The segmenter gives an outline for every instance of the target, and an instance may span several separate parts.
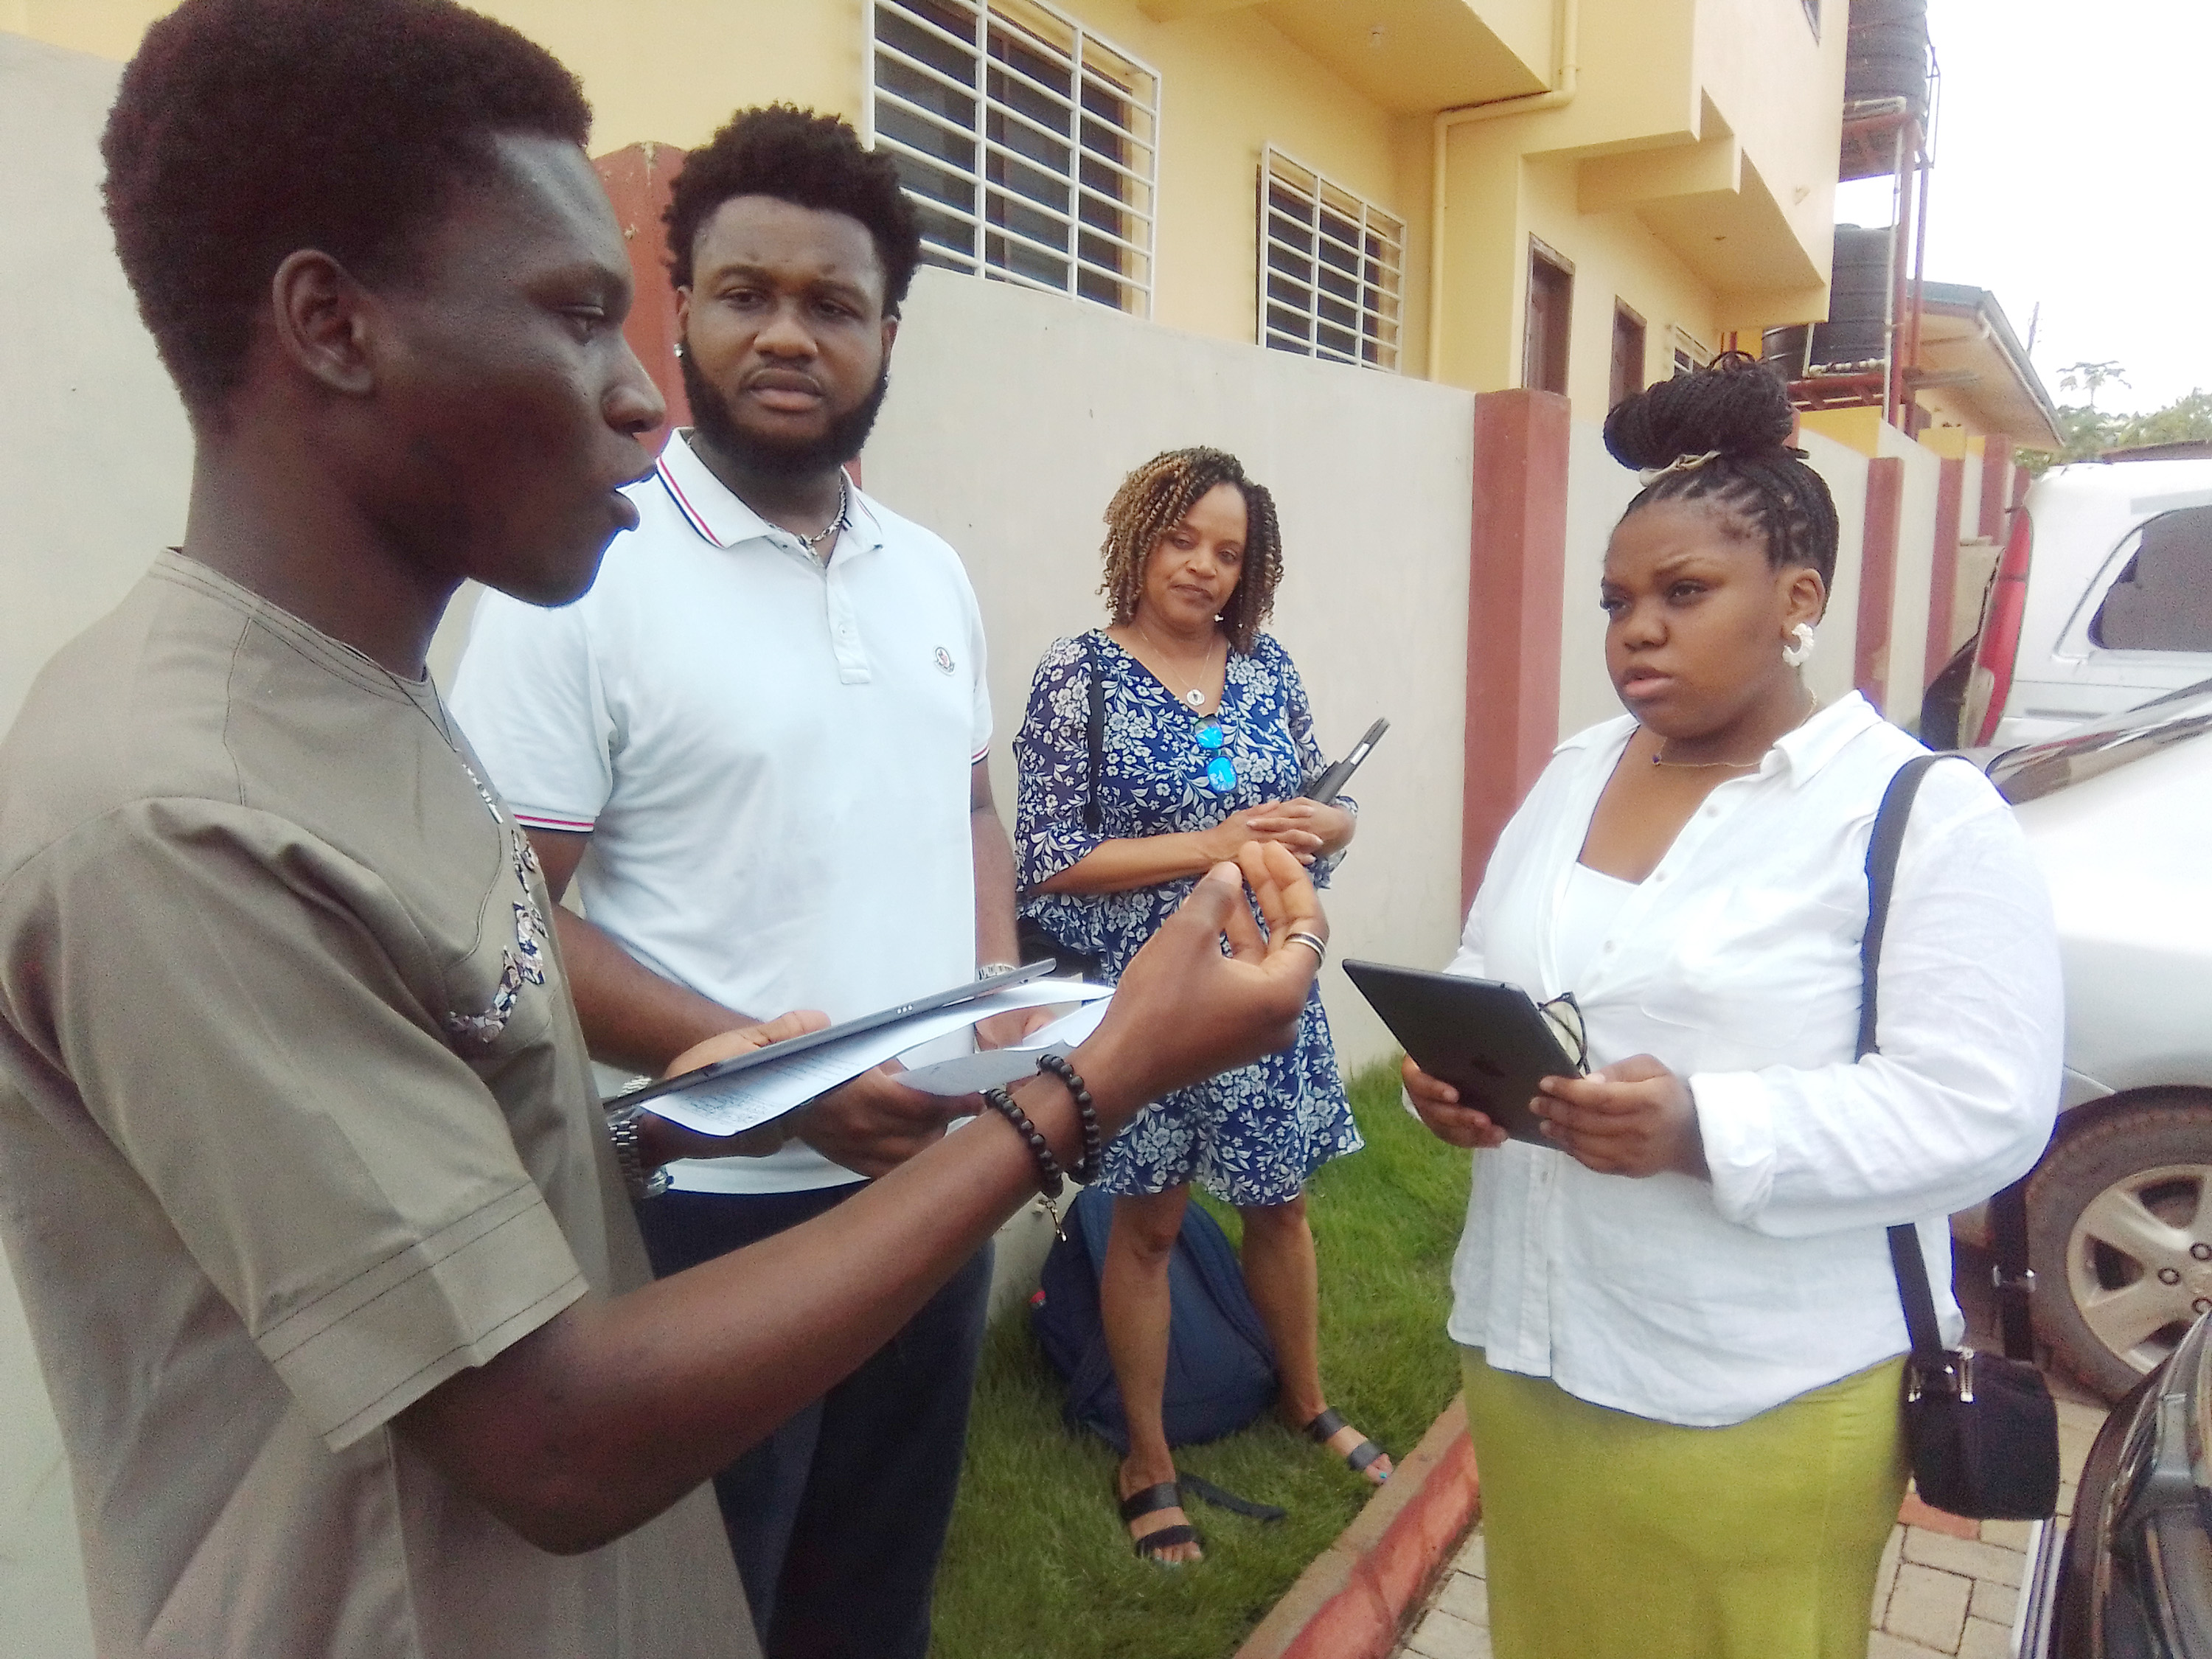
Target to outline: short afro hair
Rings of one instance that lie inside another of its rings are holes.
[[[673,184],[666,220],[673,286],[688,289],[693,279],[693,249],[701,228],[725,201],[757,194],[854,218],[870,232],[885,277],[885,313],[896,314],[905,298],[922,252],[919,226],[891,157],[864,148],[852,126],[840,118],[781,103],[738,111],[703,148],[690,152]]]
[[[366,282],[405,274],[416,234],[442,210],[455,183],[492,165],[494,136],[515,132],[585,143],[591,115],[577,80],[545,51],[511,28],[446,0],[189,0],[151,27],[125,74],[102,139],[106,202],[122,264],[163,360],[195,417],[216,415],[241,382],[253,327],[276,268],[294,252],[310,247],[328,254]]]

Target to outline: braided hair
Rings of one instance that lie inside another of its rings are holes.
[[[1115,624],[1127,624],[1135,615],[1147,562],[1156,546],[1202,496],[1224,483],[1237,487],[1246,503],[1248,526],[1242,573],[1220,617],[1232,649],[1249,655],[1261,627],[1268,618],[1282,567],[1280,532],[1273,497],[1267,489],[1247,477],[1237,457],[1216,449],[1195,447],[1162,453],[1128,474],[1105,509],[1104,574],[1099,591],[1109,597]]]
[[[1795,421],[1783,382],[1748,354],[1729,351],[1709,367],[1659,383],[1613,407],[1604,424],[1607,451],[1624,465],[1639,470],[1669,468],[1648,482],[1622,514],[1623,520],[1657,501],[1704,501],[1735,520],[1741,535],[1762,540],[1772,567],[1808,566],[1832,587],[1839,538],[1838,514],[1827,484],[1790,442]]]

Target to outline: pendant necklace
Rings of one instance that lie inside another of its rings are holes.
[[[1667,741],[1662,738],[1650,757],[1653,767],[1674,769],[1719,769],[1753,770],[1763,764],[1765,751],[1756,759],[1741,763],[1728,761],[1685,762],[1667,760],[1662,757]],[[1822,705],[1818,694],[1808,690],[1810,705],[1802,717],[1788,730],[1794,732],[1808,721]]]
[[[1206,699],[1205,692],[1199,685],[1190,685],[1180,694],[1182,701],[1194,710],[1201,709]],[[1145,626],[1141,620],[1133,618],[1137,629],[1162,660],[1172,666],[1172,659]],[[1204,661],[1210,666],[1212,647],[1209,643]],[[1187,680],[1188,676],[1178,676]]]
[[[848,526],[850,504],[849,477],[842,466],[836,469],[840,484],[839,507],[836,517],[822,530],[809,537],[794,531],[791,532],[806,549],[809,554],[818,557],[820,544],[833,538]]]

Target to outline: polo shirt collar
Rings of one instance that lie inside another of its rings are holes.
[[[764,520],[717,478],[690,446],[690,428],[679,428],[665,444],[656,465],[657,480],[694,531],[720,548],[731,549],[750,540],[796,539]],[[852,488],[846,535],[869,550],[884,546],[883,526],[872,507],[856,485]]]

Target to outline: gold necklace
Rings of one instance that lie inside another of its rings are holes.
[[[1654,767],[1673,769],[1718,769],[1754,770],[1763,763],[1765,751],[1752,761],[1739,763],[1725,761],[1687,762],[1671,761],[1662,758],[1668,739],[1661,738],[1651,757],[1651,763]],[[1800,720],[1781,735],[1787,735],[1806,724],[1822,705],[1818,694],[1807,688],[1811,704]]]
[[[1173,666],[1173,660],[1145,626],[1140,617],[1132,617],[1137,630],[1162,660]],[[1181,700],[1194,711],[1202,708],[1206,699],[1205,691],[1198,684],[1191,684],[1181,694]],[[1210,667],[1212,647],[1209,642],[1203,660],[1205,666]]]

